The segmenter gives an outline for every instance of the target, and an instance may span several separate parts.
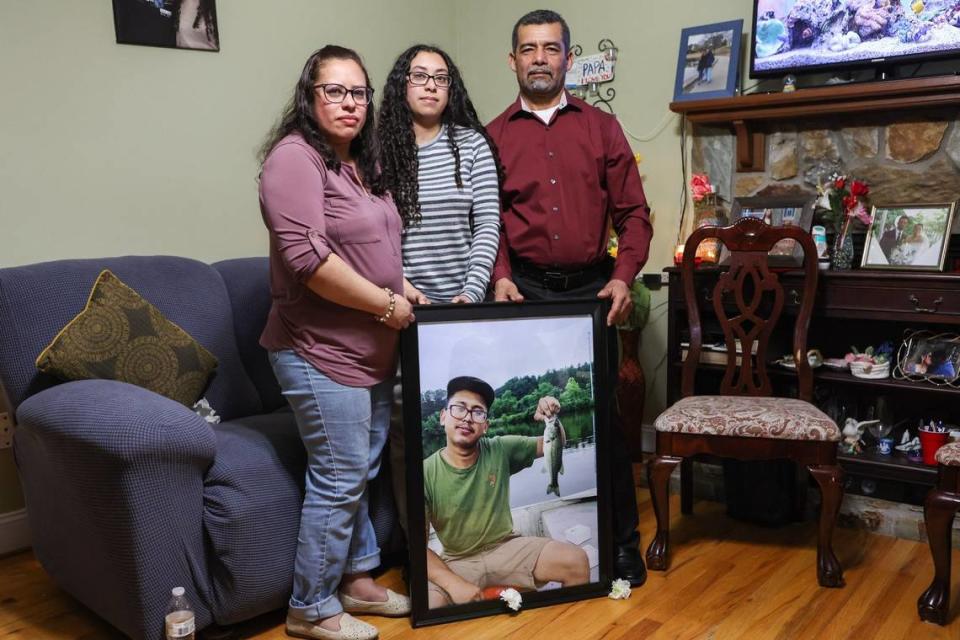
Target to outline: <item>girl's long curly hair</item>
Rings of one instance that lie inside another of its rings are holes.
[[[470,99],[458,69],[446,52],[432,45],[418,44],[409,48],[398,57],[385,83],[379,115],[378,135],[380,140],[382,169],[385,188],[390,191],[406,227],[421,221],[418,181],[418,150],[413,127],[413,115],[407,100],[407,75],[412,61],[417,54],[424,51],[441,55],[452,81],[448,90],[448,102],[441,116],[441,122],[447,126],[447,140],[455,161],[455,181],[458,188],[462,188],[460,153],[453,127],[458,126],[474,130],[483,136],[490,148],[497,168],[498,180],[502,184],[502,171],[496,146],[481,123]]]
[[[351,49],[335,45],[327,45],[311,54],[304,66],[291,99],[278,122],[269,133],[259,152],[261,166],[270,152],[286,136],[295,132],[300,133],[307,143],[318,152],[328,168],[339,174],[341,163],[320,127],[314,114],[316,95],[314,85],[322,64],[331,59],[352,60],[359,65],[364,74],[366,85],[370,86],[369,75],[359,55]],[[386,192],[379,167],[379,150],[377,142],[375,117],[372,102],[367,107],[366,119],[360,133],[351,142],[349,150],[366,188],[377,196]]]

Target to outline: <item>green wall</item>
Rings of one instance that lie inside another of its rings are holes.
[[[222,50],[216,54],[115,44],[110,1],[4,0],[0,5],[0,142],[0,267],[64,258],[138,254],[175,254],[206,260],[265,254],[266,238],[257,208],[255,150],[287,99],[307,54],[327,41],[356,47],[367,60],[374,86],[380,89],[395,55],[412,42],[427,41],[447,48],[459,63],[483,120],[494,118],[516,95],[516,82],[506,63],[511,27],[520,14],[543,5],[502,0],[366,0],[348,5],[322,0],[220,0],[218,8]],[[560,0],[548,5],[564,15],[585,54],[594,53],[600,38],[611,38],[620,49],[614,106],[635,150],[641,153],[645,188],[653,209],[655,235],[646,271],[657,271],[671,262],[677,231],[681,188],[679,118],[669,112],[681,28],[750,16],[750,0],[652,2],[625,0],[586,3]],[[664,291],[654,292],[655,309],[644,337],[642,357],[651,389],[646,420],[663,408]],[[0,514],[23,506],[8,450],[0,451]]]

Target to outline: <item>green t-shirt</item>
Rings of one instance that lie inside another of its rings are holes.
[[[424,488],[427,519],[434,525],[446,555],[456,557],[470,555],[509,536],[513,530],[509,498],[509,480],[511,475],[533,464],[537,451],[537,437],[500,436],[480,439],[478,460],[471,468],[457,469],[443,459],[439,450],[424,460]]]

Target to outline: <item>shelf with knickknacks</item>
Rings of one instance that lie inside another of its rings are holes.
[[[826,182],[819,184],[817,188],[819,197],[815,205],[817,218],[832,230],[833,241],[829,251],[830,269],[837,271],[846,271],[852,268],[854,261],[854,251],[853,234],[855,228],[866,228],[871,224],[872,218],[866,207],[865,200],[869,194],[869,185],[864,181],[845,175],[834,173],[827,178]]]

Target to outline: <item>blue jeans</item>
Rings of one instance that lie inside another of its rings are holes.
[[[292,407],[307,454],[305,490],[294,570],[293,592],[289,604],[289,615],[310,622],[341,614],[342,607],[336,595],[343,575],[369,571],[380,565],[380,552],[368,513],[367,482],[377,475],[388,430],[392,397],[392,378],[369,388],[344,386],[331,380],[292,350],[270,352],[270,361],[284,395]]]

